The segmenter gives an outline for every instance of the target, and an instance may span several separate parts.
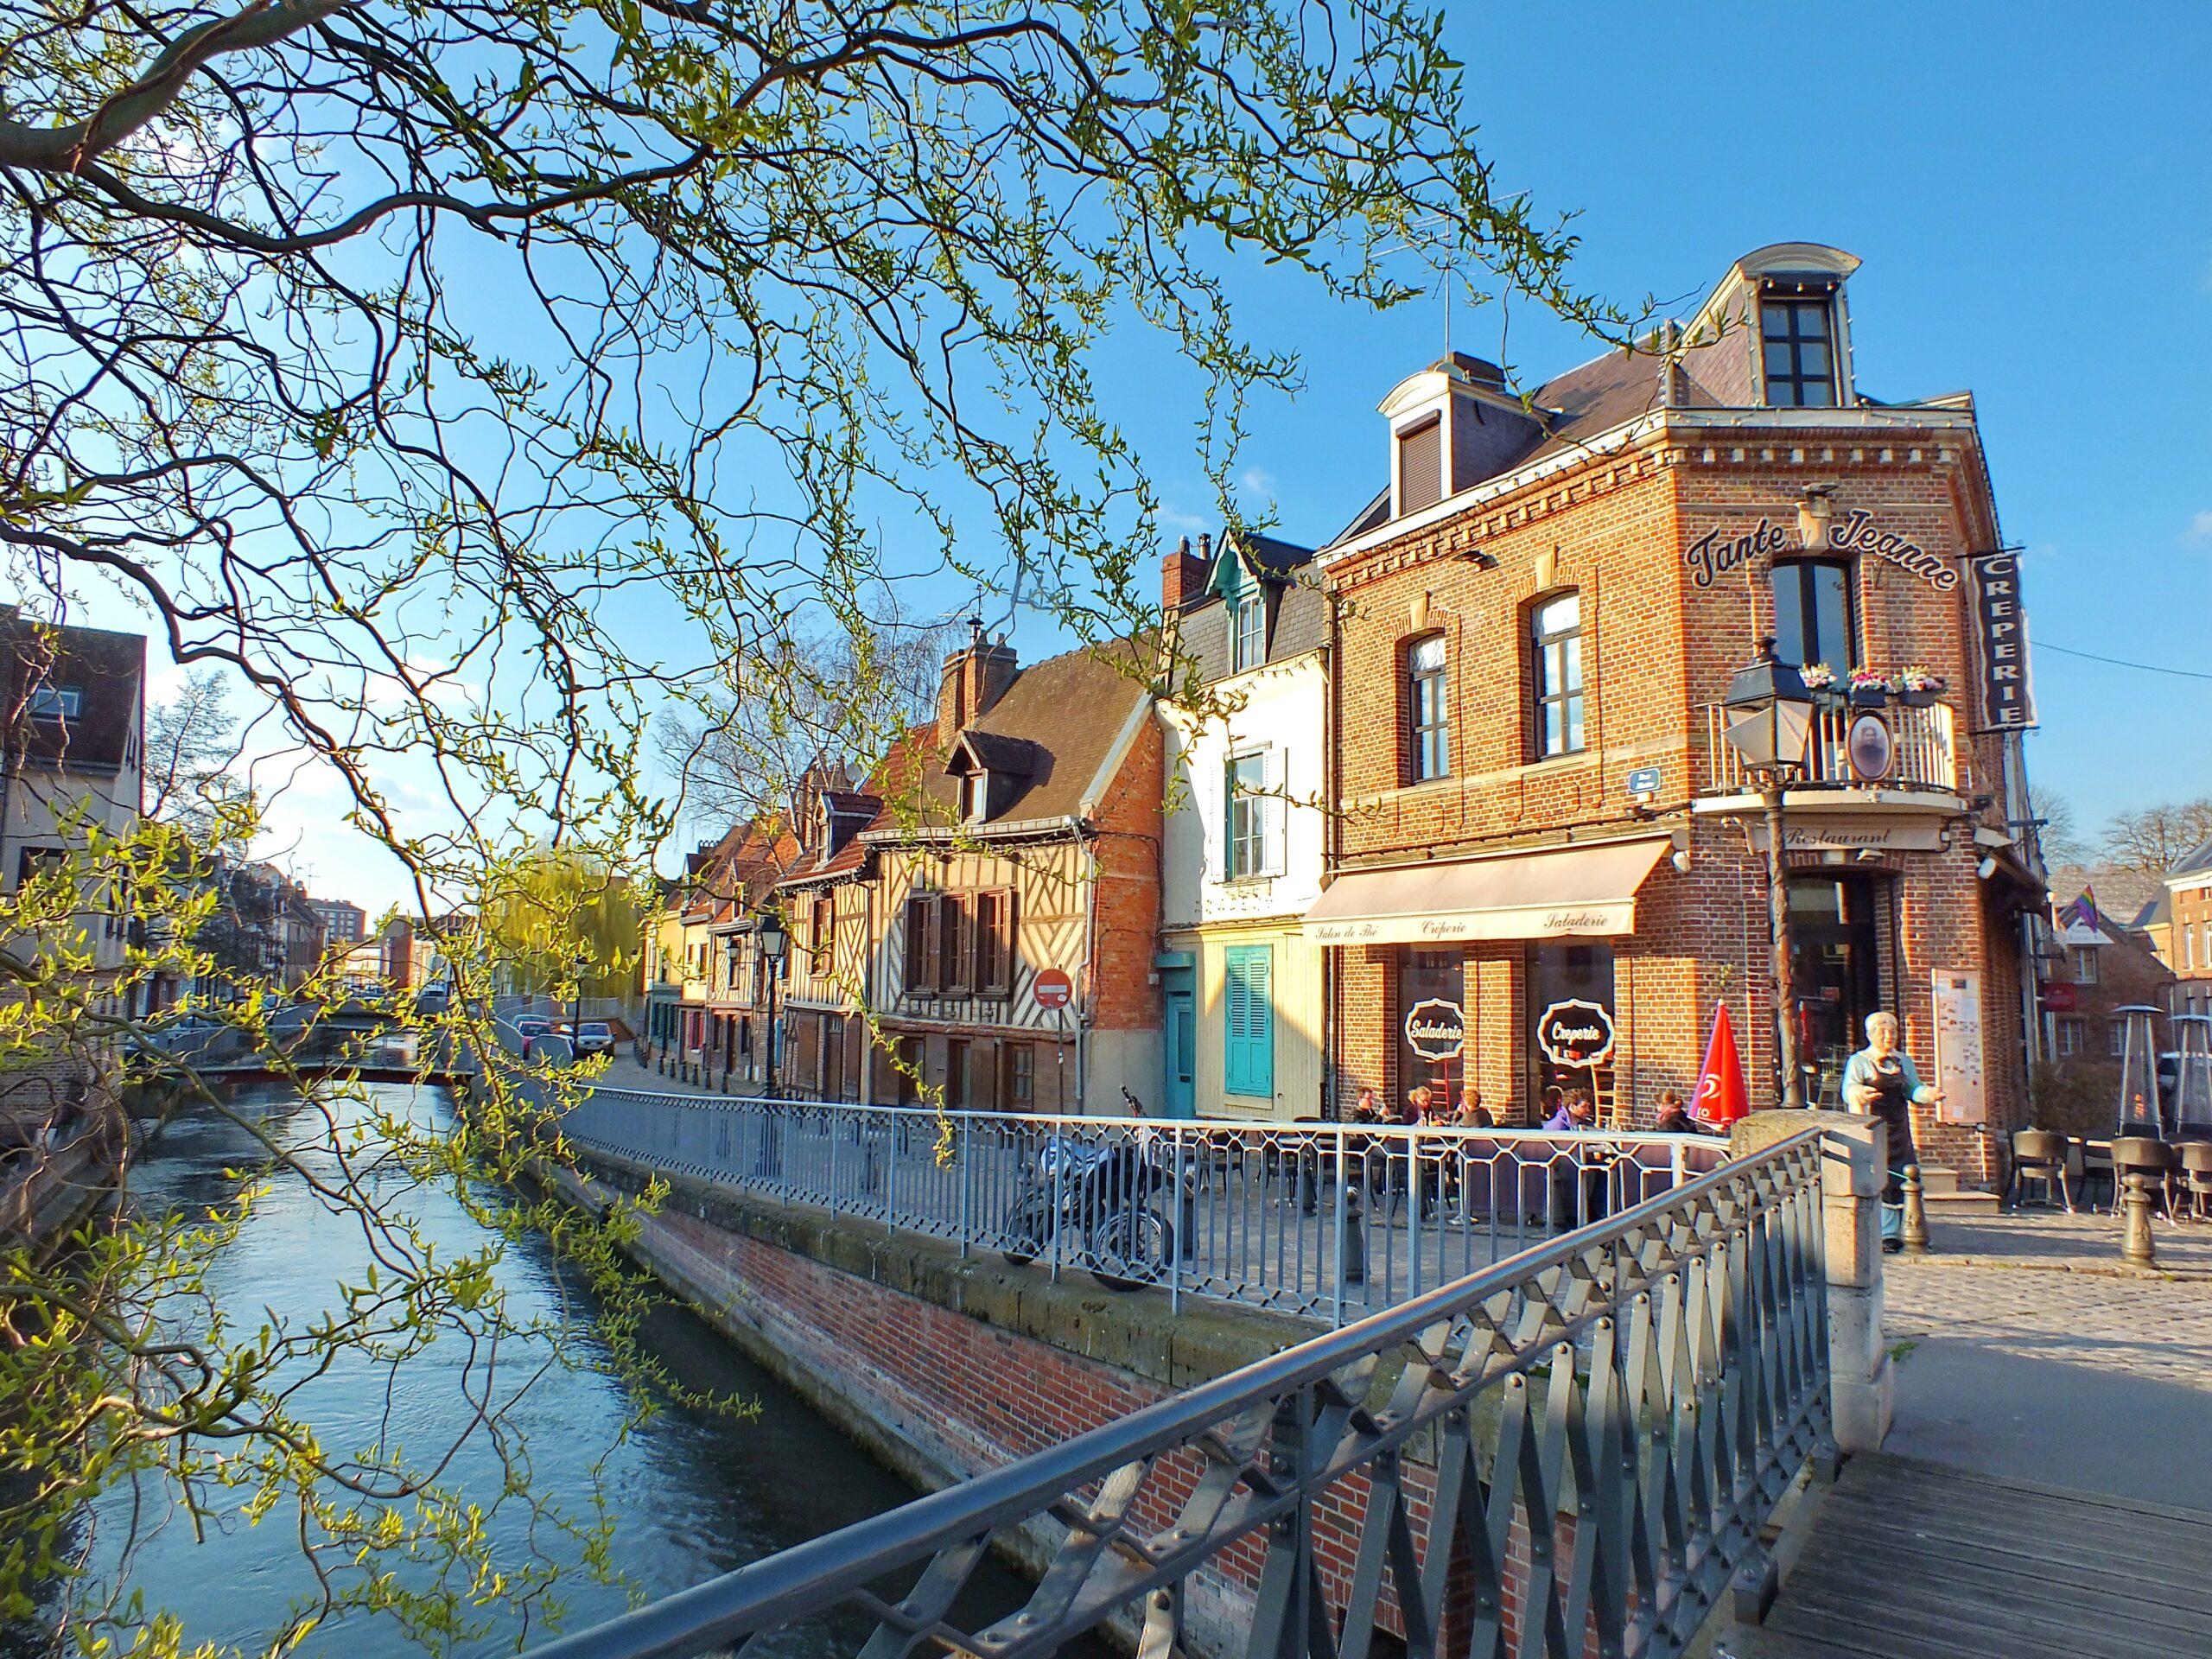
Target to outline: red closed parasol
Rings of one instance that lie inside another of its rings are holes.
[[[1749,1114],[1742,1063],[1726,1002],[1718,1006],[1693,1108],[1694,1114],[1715,1128],[1726,1128]]]

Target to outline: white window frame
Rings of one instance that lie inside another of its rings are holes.
[[[42,683],[31,688],[25,710],[30,718],[43,720],[66,720],[78,718],[81,713],[83,696],[81,687]]]
[[[2100,967],[2095,947],[2077,945],[2074,950],[2074,983],[2083,986],[2095,986],[2100,984]]]
[[[1232,672],[1240,672],[1263,665],[1268,656],[1265,592],[1255,589],[1233,599],[1230,607],[1230,619]]]
[[[1265,747],[1232,752],[1225,760],[1224,772],[1224,874],[1229,881],[1255,879],[1274,873],[1273,847],[1276,799],[1266,791],[1274,786],[1274,750]],[[1256,761],[1259,773],[1256,781],[1240,778],[1240,768]]]

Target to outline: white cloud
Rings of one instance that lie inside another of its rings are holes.
[[[2183,537],[2183,541],[2193,545],[2212,546],[2212,509],[2196,512]]]
[[[1163,502],[1156,512],[1156,521],[1162,528],[1185,532],[1197,532],[1211,530],[1212,521],[1206,517],[1184,512],[1170,504]]]
[[[1245,492],[1263,498],[1272,505],[1277,499],[1278,484],[1273,475],[1262,468],[1252,467],[1245,470],[1240,476],[1240,483]]]

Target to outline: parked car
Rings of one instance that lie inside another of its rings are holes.
[[[605,1021],[585,1021],[575,1028],[573,1045],[576,1055],[579,1058],[611,1051],[614,1039],[610,1026]],[[569,1028],[565,1027],[562,1028],[565,1033]]]
[[[525,1058],[534,1039],[550,1033],[553,1022],[543,1015],[524,1015],[516,1018],[512,1023],[517,1034],[521,1039]]]

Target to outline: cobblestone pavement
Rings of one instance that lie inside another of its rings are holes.
[[[1897,1415],[1886,1450],[1996,1475],[2191,1507],[2212,1505],[2212,1226],[2157,1224],[2154,1238],[2164,1274],[2126,1269],[2119,1261],[2119,1223],[2112,1217],[2028,1215],[1932,1224],[1935,1257],[1887,1260],[1885,1330],[1897,1356]]]

